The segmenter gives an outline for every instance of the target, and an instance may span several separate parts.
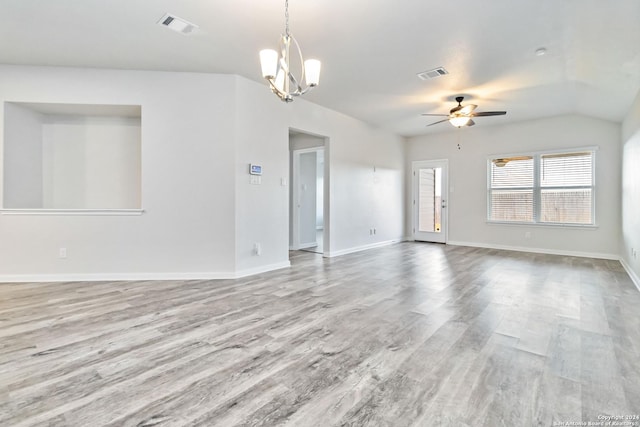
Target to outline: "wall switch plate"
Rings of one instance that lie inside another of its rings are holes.
[[[250,184],[255,185],[260,185],[261,183],[261,178],[263,177],[255,175],[251,175],[250,180]]]

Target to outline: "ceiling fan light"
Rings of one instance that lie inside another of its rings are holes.
[[[274,78],[276,74],[278,59],[278,54],[275,50],[269,49],[264,49],[259,52],[260,58],[262,73],[263,78]]]
[[[471,119],[471,117],[463,116],[459,116],[457,117],[453,117],[449,119],[449,121],[454,127],[458,127],[459,128],[467,125]]]
[[[307,85],[312,86],[316,86],[319,84],[319,80],[321,68],[321,61],[314,59],[309,59],[304,62],[305,74],[305,78]]]

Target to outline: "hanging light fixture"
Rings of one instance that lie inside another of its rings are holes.
[[[288,0],[285,0],[285,34],[281,35],[279,42],[279,48],[280,52],[270,49],[260,50],[260,57],[261,67],[263,77],[268,81],[272,91],[284,102],[292,102],[294,96],[299,96],[304,94],[319,83],[321,64],[319,60],[312,59],[304,60],[298,43],[289,30]],[[297,77],[293,75],[290,53],[292,47],[300,60],[300,76]],[[303,87],[303,80],[307,85]]]

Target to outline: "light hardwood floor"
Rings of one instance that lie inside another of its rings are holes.
[[[22,284],[0,284],[0,426],[277,426],[551,426],[557,423],[598,421],[599,416],[640,415],[640,294],[618,262],[419,243],[404,243],[330,259],[306,252],[292,253],[292,268],[239,280]]]

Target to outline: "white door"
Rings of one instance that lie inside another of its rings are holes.
[[[433,242],[446,243],[447,239],[447,224],[448,174],[448,160],[436,160],[434,161],[425,161],[413,162],[413,236],[414,240]]]
[[[315,150],[310,152],[297,152],[298,158],[298,227],[298,234],[299,240],[298,249],[315,247],[317,245],[316,238],[316,229],[317,177],[317,154]]]
[[[318,148],[294,150],[292,158],[291,196],[291,200],[293,207],[291,211],[292,221],[290,245],[290,249],[295,250],[313,248],[318,246],[317,237],[317,166]]]

